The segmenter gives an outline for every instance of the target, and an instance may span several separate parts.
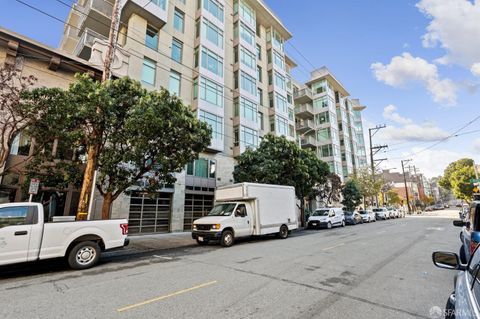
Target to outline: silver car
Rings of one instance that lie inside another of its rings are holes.
[[[390,217],[390,215],[387,209],[385,208],[374,208],[373,211],[376,215],[376,219],[378,220],[382,219],[383,220],[389,219]]]
[[[368,222],[368,223],[377,221],[376,220],[376,216],[374,212],[369,210],[359,210],[358,212],[362,218],[364,222]]]

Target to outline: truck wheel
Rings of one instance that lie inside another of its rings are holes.
[[[283,224],[280,228],[278,235],[279,238],[282,239],[286,239],[288,236],[288,227],[284,225]]]
[[[234,241],[234,236],[233,232],[229,230],[225,230],[222,234],[220,241],[220,244],[224,247],[229,247],[233,245]]]
[[[76,269],[86,269],[94,266],[99,261],[100,255],[101,250],[99,246],[96,242],[88,241],[84,241],[86,242],[81,242],[75,245],[70,251],[68,257],[68,263],[71,268]]]

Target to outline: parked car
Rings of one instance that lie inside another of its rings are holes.
[[[477,273],[480,266],[480,250],[476,249],[469,263],[467,264],[460,263],[459,256],[452,252],[434,252],[432,255],[433,263],[440,268],[454,270],[458,270],[454,282],[454,290],[447,300],[444,314],[446,319],[463,318],[479,318],[480,309],[476,300],[480,300],[480,280]]]
[[[434,204],[434,209],[437,210],[443,210],[444,208],[445,207],[441,204],[436,204],[435,206]]]
[[[340,226],[344,227],[346,223],[345,222],[345,215],[342,208],[319,208],[309,217],[308,224],[308,228],[320,228],[322,227],[331,228],[335,226]]]
[[[398,213],[399,218],[404,218],[405,216],[405,211],[402,209],[396,209]]]
[[[357,212],[361,215],[361,216],[364,222],[368,222],[368,223],[377,221],[376,220],[376,217],[374,212],[369,210],[361,210]]]
[[[219,241],[222,246],[229,247],[233,245],[236,238],[260,235],[275,234],[280,238],[284,239],[288,237],[290,231],[298,228],[297,213],[295,203],[295,191],[293,187],[288,186],[248,183],[241,183],[217,188],[215,194],[216,204],[208,215],[194,221],[192,235],[199,245],[203,245],[211,241]]]
[[[390,215],[387,209],[385,208],[373,208],[373,210],[372,210],[376,215],[376,219],[378,220],[382,219],[383,220],[389,219],[390,217]]]
[[[14,264],[60,257],[65,257],[72,269],[86,269],[92,267],[99,261],[101,252],[128,245],[127,235],[128,231],[128,221],[124,219],[98,220],[88,221],[62,221],[69,218],[54,218],[51,223],[44,211],[42,204],[38,203],[20,203],[0,204],[0,254],[0,265]]]
[[[435,211],[434,206],[427,206],[425,209],[425,211],[434,211],[434,209]]]
[[[460,259],[462,263],[467,263],[472,255],[474,250],[480,242],[480,201],[473,201],[470,206],[470,210],[467,214],[465,219],[455,220],[453,221],[453,225],[458,227],[462,227],[460,234],[461,247],[459,253]]]
[[[361,215],[356,211],[346,211],[344,212],[345,218],[345,223],[351,225],[356,225],[360,223],[363,223],[363,219]]]
[[[397,210],[392,207],[387,207],[387,209],[389,213],[390,218],[397,218],[399,217],[398,212]]]

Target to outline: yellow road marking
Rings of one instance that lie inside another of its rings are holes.
[[[208,286],[217,283],[217,281],[212,281],[206,283],[189,288],[185,289],[166,295],[155,298],[131,305],[121,308],[117,309],[117,312],[121,312],[149,304],[158,301],[162,300],[182,294],[188,292]]]
[[[342,243],[332,246],[322,249],[322,251],[325,251],[330,250],[337,247],[345,245],[344,243]]]

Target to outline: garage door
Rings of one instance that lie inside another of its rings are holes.
[[[132,192],[130,201],[129,218],[129,234],[142,233],[162,233],[169,232],[170,228],[171,214],[171,193],[152,193]]]
[[[193,221],[197,219],[206,215],[213,207],[214,197],[213,195],[194,194],[190,194],[186,193],[185,196],[184,224],[184,230],[191,230],[192,228]]]

